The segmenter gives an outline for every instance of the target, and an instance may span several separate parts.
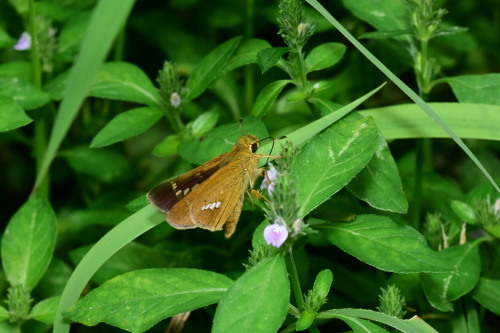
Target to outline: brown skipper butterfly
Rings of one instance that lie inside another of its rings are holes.
[[[234,232],[241,213],[245,192],[249,187],[253,188],[256,178],[262,173],[263,169],[257,167],[258,159],[269,155],[255,154],[260,144],[260,140],[254,136],[249,134],[241,137],[230,151],[214,158],[202,165],[178,177],[160,184],[153,188],[147,195],[150,202],[163,212],[168,213],[165,220],[176,229],[188,229],[197,227],[214,231],[224,229],[225,237],[229,238]]]

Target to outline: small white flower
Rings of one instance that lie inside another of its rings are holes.
[[[269,169],[265,171],[264,178],[264,179],[261,185],[261,189],[263,190],[267,188],[268,190],[269,195],[272,196],[272,192],[274,191],[275,184],[276,178],[277,180],[278,173],[274,166],[270,163],[269,165]]]
[[[177,108],[181,103],[181,99],[178,93],[177,92],[173,92],[170,97],[170,102],[173,107]]]

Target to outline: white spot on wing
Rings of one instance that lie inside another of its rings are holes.
[[[216,205],[215,201],[214,203],[211,203],[209,208],[212,210],[213,210]]]
[[[217,201],[215,208],[219,208],[220,207],[222,203],[219,201],[218,203]]]
[[[185,189],[183,193],[185,195],[183,196],[187,195],[188,192],[189,194],[190,189],[188,188],[186,189]]]

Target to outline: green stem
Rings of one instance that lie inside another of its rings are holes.
[[[41,71],[39,51],[39,43],[35,20],[35,15],[34,0],[29,0],[28,23],[29,27],[29,33],[31,36],[31,47],[30,51],[31,59],[31,71],[32,83],[38,88],[42,88]]]
[[[285,261],[290,279],[291,287],[297,304],[297,308],[302,311],[304,304],[303,295],[301,289],[297,271],[293,257],[293,251],[291,246],[287,254],[285,254]],[[314,333],[320,333],[314,322],[308,329],[309,332]]]
[[[307,78],[307,70],[304,57],[302,50],[303,49],[301,49],[297,51],[298,56],[300,68],[302,85],[301,88],[303,93],[309,96],[309,91],[307,83],[308,83]]]
[[[285,261],[290,278],[291,287],[296,301],[297,306],[301,311],[303,308],[304,302],[297,271],[293,258],[293,251],[291,247],[288,252],[285,256]]]
[[[184,125],[181,120],[179,115],[170,115],[166,117],[169,118],[170,123],[175,133],[178,134],[182,132],[184,128]]]
[[[38,34],[37,34],[35,18],[35,8],[33,0],[29,0],[28,21],[28,29],[31,36],[31,40],[32,42],[30,51],[31,63],[31,76],[32,82],[37,88],[41,89],[42,85],[42,75],[40,62]],[[39,109],[35,117],[34,130],[34,149],[36,160],[37,173],[39,173],[46,150],[47,144],[47,115],[44,109]],[[39,188],[40,193],[48,198],[49,192],[49,175],[47,174],[43,180]]]
[[[312,103],[307,100],[310,97],[311,93],[310,87],[307,78],[307,68],[305,62],[304,55],[301,49],[297,51],[299,62],[300,74],[300,78],[301,84],[299,88],[300,88],[302,92],[306,97],[306,103],[311,111],[316,120],[317,119],[321,118],[321,115],[319,109]]]

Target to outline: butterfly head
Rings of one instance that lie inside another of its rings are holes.
[[[246,147],[253,153],[255,153],[259,147],[260,145],[260,141],[256,136],[249,134],[243,136],[238,140],[238,144],[242,145]]]

